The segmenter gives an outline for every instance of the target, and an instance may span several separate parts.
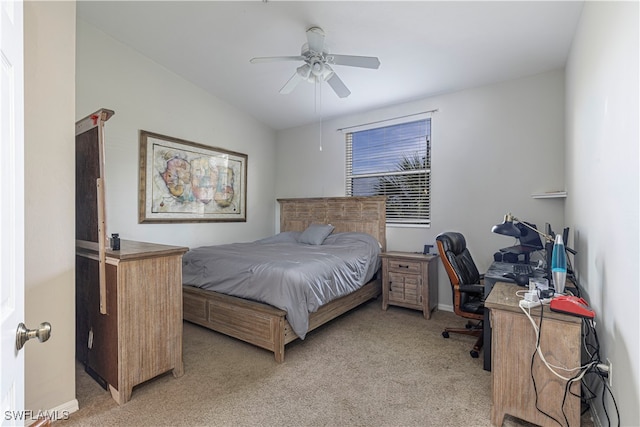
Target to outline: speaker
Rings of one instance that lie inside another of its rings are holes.
[[[518,254],[510,253],[504,253],[503,256],[503,262],[510,263],[518,263],[519,261],[519,256]]]
[[[499,251],[494,253],[494,261],[497,262],[514,263],[518,263],[519,259],[519,255],[517,254],[506,252],[501,252]]]

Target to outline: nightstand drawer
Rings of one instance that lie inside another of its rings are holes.
[[[409,274],[421,274],[421,262],[406,260],[390,258],[388,261],[388,266],[389,272],[393,272]]]

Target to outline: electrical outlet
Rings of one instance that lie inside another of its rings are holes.
[[[608,384],[611,389],[612,385],[612,363],[607,357],[606,362],[607,366],[608,364],[608,374],[607,378]]]
[[[519,306],[523,308],[531,308],[536,307],[540,305],[540,302],[538,301],[534,301],[520,300],[519,302]]]

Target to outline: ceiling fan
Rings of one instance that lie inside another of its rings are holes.
[[[326,81],[340,98],[348,97],[351,92],[328,64],[375,69],[379,68],[380,62],[376,57],[330,54],[325,48],[324,44],[325,32],[319,27],[311,27],[306,31],[308,43],[303,44],[300,56],[262,57],[251,58],[250,63],[282,61],[304,61],[305,63],[299,67],[293,75],[280,90],[280,94],[289,94],[303,80],[315,83]]]

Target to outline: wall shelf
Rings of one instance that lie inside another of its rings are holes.
[[[531,194],[531,197],[536,199],[555,198],[566,198],[567,196],[567,192],[565,191],[553,191],[549,192],[535,193]]]

